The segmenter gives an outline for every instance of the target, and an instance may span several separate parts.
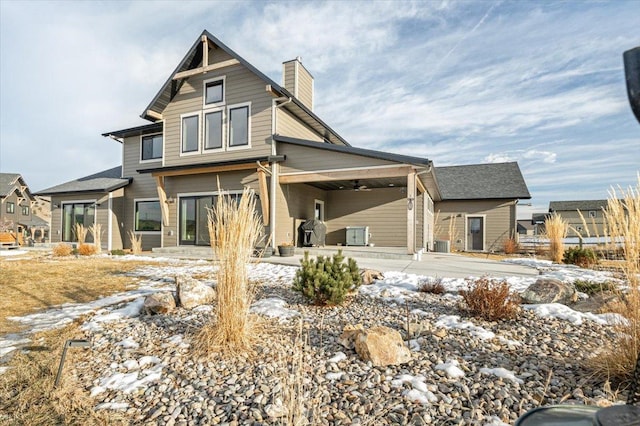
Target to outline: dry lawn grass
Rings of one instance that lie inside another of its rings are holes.
[[[38,346],[31,346],[31,351],[17,354],[10,362],[10,369],[0,376],[0,425],[125,425],[130,423],[121,415],[107,410],[94,411],[95,403],[80,383],[79,374],[75,367],[79,363],[87,360],[90,355],[86,350],[68,350],[61,382],[57,388],[53,387],[64,343],[68,339],[84,337],[75,323],[63,329],[36,335],[34,339]]]
[[[21,327],[19,323],[7,320],[7,317],[24,315],[65,303],[82,303],[125,290],[132,279],[124,274],[146,263],[142,261],[118,261],[107,258],[56,258],[40,257],[42,258],[6,261],[0,259],[0,289],[2,293],[0,300],[0,335],[20,331]]]

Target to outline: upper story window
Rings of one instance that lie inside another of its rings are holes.
[[[250,113],[249,109],[249,105],[242,105],[244,106],[230,107],[229,110],[229,148],[245,146],[249,145],[249,117]]]
[[[12,202],[7,202],[6,205],[6,213],[10,213],[11,214],[15,213],[15,204]]]
[[[28,211],[30,211],[29,206],[22,206],[22,215],[24,216],[28,216],[30,212]]]
[[[589,218],[596,218],[597,216],[597,212],[595,211],[589,211],[588,214]]]
[[[224,77],[220,78],[214,79],[204,81],[204,105],[205,107],[217,105],[224,103]]]
[[[204,135],[204,150],[221,149],[223,146],[223,110],[205,113],[204,124],[205,124]]]
[[[199,152],[199,115],[191,115],[182,117],[182,142],[181,153]]]
[[[147,161],[152,160],[161,159],[163,155],[163,139],[161,134],[156,135],[146,136],[142,136],[141,146],[141,161]]]

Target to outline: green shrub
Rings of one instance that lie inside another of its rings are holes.
[[[124,256],[126,254],[124,250],[118,249],[114,249],[109,253],[114,256]]]
[[[564,251],[563,263],[568,264],[573,264],[578,266],[587,268],[597,264],[598,260],[594,250],[587,248],[573,247],[568,249]]]
[[[296,273],[293,285],[293,289],[300,292],[306,297],[313,300],[316,304],[323,305],[337,305],[342,303],[349,291],[357,289],[361,283],[361,278],[357,264],[355,260],[350,257],[345,264],[341,249],[331,258],[322,256],[318,256],[315,261],[309,258],[308,252],[305,252],[304,257],[301,261],[301,267]]]
[[[516,317],[520,310],[520,298],[517,294],[510,292],[510,288],[506,281],[496,281],[487,277],[483,277],[474,281],[468,281],[467,290],[460,290],[459,293],[462,297],[466,305],[467,310],[471,315],[491,321],[512,319]]]
[[[597,294],[597,293],[614,291],[618,290],[616,284],[612,282],[597,282],[586,280],[577,280],[573,282],[577,291],[587,294],[591,296]]]

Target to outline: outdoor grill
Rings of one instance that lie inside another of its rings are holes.
[[[314,246],[325,246],[326,227],[322,221],[315,219],[303,222],[300,226],[299,230],[302,237],[302,245],[307,247]]]

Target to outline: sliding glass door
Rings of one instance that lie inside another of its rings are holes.
[[[196,196],[192,197],[184,197],[180,199],[180,245],[197,245],[208,246],[210,242],[208,230],[208,213],[213,204],[214,196]]]
[[[76,229],[76,225],[79,224],[83,225],[87,229],[95,224],[95,203],[64,203],[63,206],[62,231],[62,241],[67,242],[77,242]],[[94,242],[91,234],[87,233],[85,241],[88,243]]]

